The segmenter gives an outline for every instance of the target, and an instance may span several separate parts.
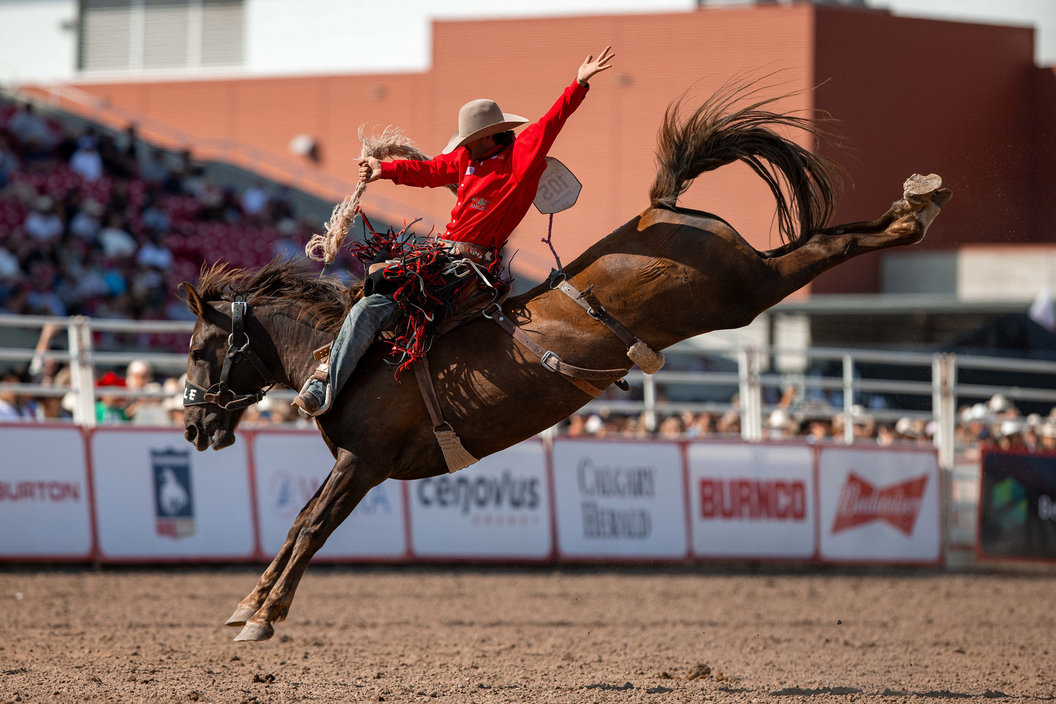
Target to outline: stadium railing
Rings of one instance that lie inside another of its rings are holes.
[[[640,399],[601,398],[586,405],[587,412],[605,408],[617,414],[643,413],[651,429],[659,416],[685,412],[739,413],[743,439],[753,442],[764,439],[765,418],[779,406],[764,403],[764,390],[795,387],[800,394],[833,392],[842,405],[796,409],[809,418],[829,419],[844,416],[842,443],[854,443],[854,420],[867,416],[879,422],[907,418],[935,421],[934,444],[939,451],[941,467],[953,467],[958,400],[985,399],[1000,393],[1011,401],[1038,402],[1056,405],[1056,389],[957,383],[958,369],[964,369],[1056,375],[1056,363],[949,354],[927,354],[851,349],[810,348],[793,350],[765,347],[739,347],[726,350],[724,356],[735,361],[737,371],[662,371],[650,376],[634,370],[626,379],[641,390]],[[70,386],[0,383],[0,390],[31,396],[60,396],[73,391],[76,397],[72,422],[83,427],[94,427],[97,370],[103,368],[122,369],[135,359],[149,361],[156,370],[178,376],[186,370],[187,354],[180,352],[158,352],[140,348],[116,350],[98,349],[95,340],[99,334],[175,334],[189,336],[194,323],[186,321],[140,321],[82,317],[0,316],[0,339],[11,339],[4,329],[39,330],[50,324],[66,331],[66,349],[39,352],[30,346],[0,346],[0,362],[10,366],[30,363],[35,357],[47,357],[71,366]],[[771,371],[771,361],[782,355],[797,355],[808,361],[838,363],[841,374],[835,377]],[[675,387],[709,387],[734,390],[740,402],[665,401],[663,390]],[[857,370],[861,364],[878,364],[917,368],[916,377],[928,374],[931,380],[861,378]],[[916,410],[904,408],[866,408],[854,402],[864,394],[894,394],[924,398]],[[127,398],[170,396],[163,391],[122,391]],[[685,354],[701,353],[684,344],[670,349]],[[272,392],[278,398],[293,398],[292,390]]]

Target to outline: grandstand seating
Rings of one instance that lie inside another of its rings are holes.
[[[294,220],[280,229],[278,219],[287,217],[291,209],[287,202],[253,216],[242,213],[237,194],[202,180],[200,169],[183,154],[183,162],[169,154],[170,177],[161,182],[144,180],[141,155],[159,152],[135,137],[134,132],[114,136],[101,128],[69,129],[55,116],[42,116],[0,96],[0,248],[18,260],[21,272],[0,280],[0,313],[80,314],[155,319],[178,315],[178,307],[172,306],[179,282],[196,280],[202,264],[222,261],[237,267],[259,267],[274,257],[279,240],[287,237],[302,245],[308,237],[305,228]],[[90,200],[97,204],[100,226],[115,225],[136,240],[136,252],[127,257],[102,258],[106,275],[125,282],[112,288],[109,295],[81,298],[75,293],[78,275],[88,265],[92,253],[103,249],[97,238],[81,243],[68,227],[76,213],[89,207]],[[150,265],[135,262],[139,247],[150,241],[152,233],[143,216],[149,206],[169,222],[157,243],[172,253],[172,263],[162,271],[166,289],[161,295],[128,297],[125,292]],[[65,227],[57,242],[36,241],[22,229],[35,208],[47,209],[50,202]],[[86,140],[95,140],[104,164],[103,177],[88,181],[69,167],[69,156]],[[42,308],[38,297],[19,295],[30,289],[58,294],[47,299],[51,308]],[[191,176],[198,178],[197,189],[190,185]]]

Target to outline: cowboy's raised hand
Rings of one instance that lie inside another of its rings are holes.
[[[359,180],[366,183],[369,183],[379,179],[381,175],[380,165],[380,161],[372,156],[355,160],[359,167]]]
[[[602,71],[613,67],[609,62],[614,58],[615,54],[610,52],[611,47],[607,45],[595,61],[592,55],[588,55],[586,59],[579,69],[577,76],[577,80],[584,83],[588,82],[591,77]]]

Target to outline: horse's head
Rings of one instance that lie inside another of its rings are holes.
[[[245,408],[261,399],[274,380],[266,365],[253,349],[246,326],[248,306],[244,301],[204,301],[192,284],[184,283],[188,305],[198,318],[191,337],[187,376],[184,398],[185,438],[201,451],[209,447],[218,450],[235,443],[235,431]]]

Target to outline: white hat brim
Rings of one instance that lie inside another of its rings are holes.
[[[510,130],[515,128],[528,122],[528,119],[514,114],[502,113],[503,118],[502,122],[487,126],[468,135],[463,136],[457,130],[448,143],[442,152],[444,154],[448,154],[470,142],[478,139]]]

